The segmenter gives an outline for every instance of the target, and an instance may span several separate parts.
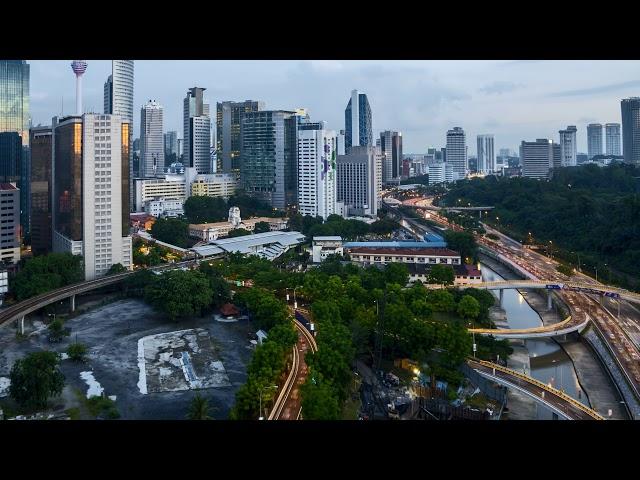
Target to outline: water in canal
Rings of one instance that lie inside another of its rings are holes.
[[[558,344],[550,339],[541,339],[539,340],[525,340],[525,346],[529,354],[531,370],[528,374],[540,381],[562,390],[567,394],[589,406],[587,398],[580,386],[571,360]],[[509,327],[515,329],[542,326],[541,318],[529,305],[522,295],[515,289],[504,289],[502,308],[505,310]],[[483,263],[481,269],[483,281],[500,281],[505,279]],[[548,409],[538,404],[536,419],[552,419],[552,412]],[[499,291],[490,291],[499,298]]]

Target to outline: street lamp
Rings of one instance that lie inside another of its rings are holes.
[[[273,388],[277,389],[279,387],[276,385],[273,385],[269,386],[265,386],[261,387],[259,395],[259,404],[260,408],[259,415],[260,413],[259,420],[264,420],[264,418],[262,415],[262,392],[266,389],[273,389]]]
[[[295,293],[297,288],[299,288],[299,286],[296,286],[294,289],[294,309],[297,309],[297,302]]]

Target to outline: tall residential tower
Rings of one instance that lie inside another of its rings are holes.
[[[640,97],[632,97],[621,101],[623,148],[624,162],[640,165]]]
[[[345,110],[345,150],[347,153],[352,146],[374,146],[373,140],[372,119],[371,109],[368,100],[367,95],[356,90],[352,90],[350,99]]]
[[[147,104],[142,107],[141,112],[140,137],[140,150],[141,176],[146,178],[153,177],[164,172],[165,157],[165,153],[163,131],[163,107],[154,100],[150,100]]]

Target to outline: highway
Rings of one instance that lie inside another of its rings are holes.
[[[638,342],[640,338],[640,316],[637,308],[621,298],[616,300],[578,291],[555,290],[570,310],[571,318],[577,323],[589,322],[607,346],[617,364],[627,381],[636,398],[640,400],[640,354]],[[637,294],[606,286],[580,273],[567,277],[556,270],[558,263],[549,258],[523,246],[519,243],[486,224],[482,224],[486,232],[497,236],[498,240],[494,241],[485,236],[475,235],[478,244],[497,255],[500,260],[510,264],[524,276],[529,279],[559,283],[572,283],[594,287],[602,291],[624,293],[625,298],[637,301]],[[456,231],[463,231],[461,227],[452,223],[432,210],[429,214],[429,219]],[[412,202],[414,207],[424,208],[432,202],[432,198]],[[618,304],[620,304],[621,318],[616,318]]]
[[[273,407],[268,417],[268,420],[300,420],[302,415],[301,396],[300,389],[306,381],[308,374],[308,368],[305,360],[305,356],[308,351],[315,353],[318,348],[314,337],[301,322],[294,317],[294,325],[298,332],[298,341],[292,350],[292,365],[288,376],[283,386],[279,391]],[[306,310],[298,309],[305,317],[310,318],[310,314]],[[291,313],[295,315],[295,310],[289,306]]]
[[[468,359],[467,364],[481,375],[498,383],[518,390],[532,398],[537,402],[546,406],[563,418],[570,420],[605,420],[601,415],[561,391],[514,370],[489,362],[473,359]]]

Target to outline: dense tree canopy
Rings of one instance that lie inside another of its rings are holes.
[[[213,300],[213,293],[208,279],[202,272],[194,271],[172,270],[159,276],[157,280],[149,284],[145,289],[145,300],[157,310],[166,314],[173,320],[182,317],[200,315],[203,309],[210,306]]]
[[[81,256],[75,256],[69,253],[51,253],[47,255],[33,257],[25,261],[24,265],[17,275],[13,278],[11,288],[18,300],[22,300],[74,283],[84,280],[84,275]]]
[[[228,208],[226,203],[222,198],[218,197],[202,196],[195,195],[189,197],[184,203],[184,213],[189,222],[193,224],[216,222],[222,221],[228,219]]]
[[[188,246],[188,223],[182,219],[176,218],[159,218],[153,224],[150,231],[151,235],[156,239],[169,244],[184,248]]]

